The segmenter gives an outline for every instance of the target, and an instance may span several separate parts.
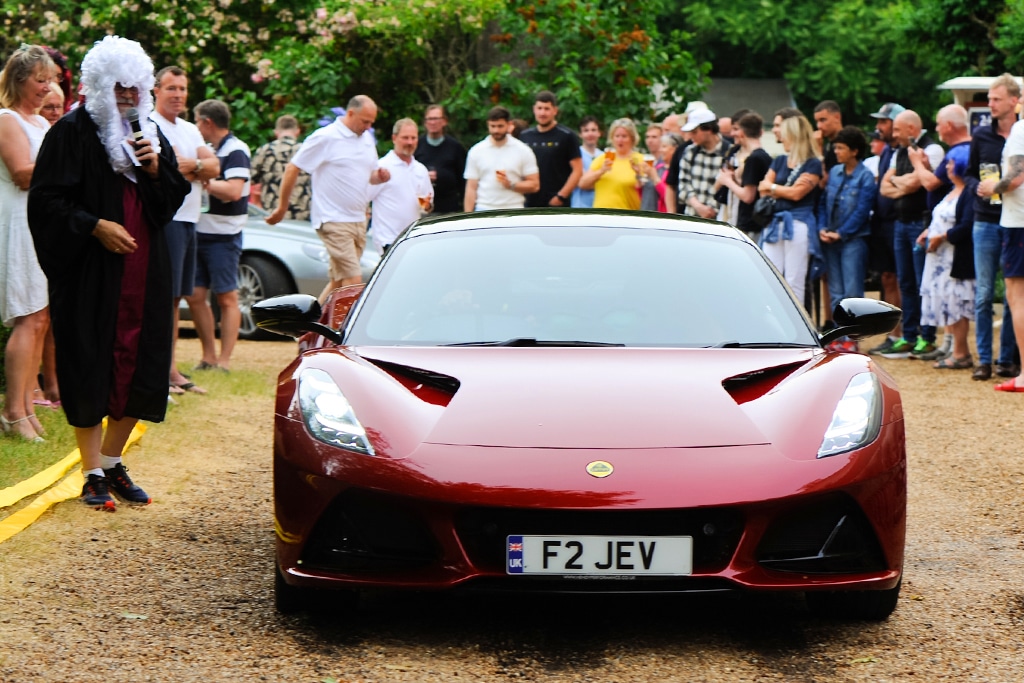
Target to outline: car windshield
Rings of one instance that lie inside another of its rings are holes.
[[[817,344],[806,319],[758,250],[742,240],[672,230],[577,227],[491,228],[419,235],[399,242],[366,293],[346,333],[347,345],[667,346],[675,347],[812,346]]]

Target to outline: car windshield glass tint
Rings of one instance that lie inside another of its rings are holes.
[[[537,340],[538,345],[599,345],[703,347],[732,342],[739,344],[815,345],[808,323],[761,254],[748,243],[735,239],[667,230],[594,227],[521,227],[470,230],[418,236],[399,242],[369,290],[349,330],[347,343],[355,345],[491,345],[517,339]]]

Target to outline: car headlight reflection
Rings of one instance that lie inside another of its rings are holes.
[[[370,455],[376,455],[367,437],[365,430],[356,417],[351,405],[327,372],[317,369],[307,369],[302,372],[299,378],[299,404],[304,421],[311,434],[319,440],[330,445]]]
[[[818,459],[857,449],[869,443],[877,437],[880,428],[882,407],[881,392],[877,378],[871,373],[861,373],[852,378],[836,407],[817,454]]]

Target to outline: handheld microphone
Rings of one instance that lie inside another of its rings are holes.
[[[141,127],[139,113],[137,109],[133,107],[125,111],[125,117],[129,123],[132,133],[132,137],[136,143],[140,142],[143,138],[143,133]],[[151,163],[149,159],[139,159],[140,163],[145,166],[147,166]]]

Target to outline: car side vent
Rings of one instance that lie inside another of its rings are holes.
[[[373,359],[368,360],[387,372],[420,398],[431,403],[439,405],[447,405],[460,387],[460,382],[454,377],[424,369]]]
[[[752,401],[766,394],[805,363],[799,362],[773,367],[760,369],[727,378],[722,383],[723,387],[738,405]]]

